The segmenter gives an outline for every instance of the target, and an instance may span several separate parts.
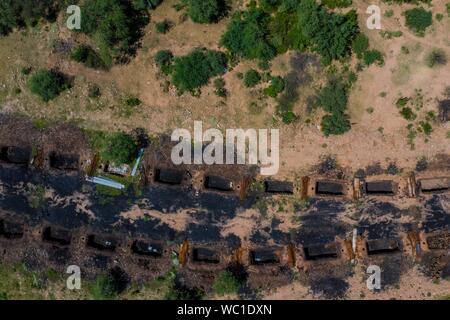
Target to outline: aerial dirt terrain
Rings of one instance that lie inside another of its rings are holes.
[[[33,26],[17,28],[0,38],[0,297],[16,299],[94,299],[99,277],[110,276],[117,282],[116,295],[105,298],[136,299],[271,299],[290,300],[313,299],[449,299],[450,287],[450,61],[430,68],[428,57],[435,51],[450,58],[450,7],[444,0],[415,4],[354,0],[345,8],[326,8],[327,12],[346,14],[354,8],[358,27],[384,61],[366,64],[354,52],[325,64],[316,50],[291,48],[277,53],[263,69],[259,60],[233,56],[220,40],[233,20],[233,12],[251,9],[253,1],[230,1],[229,13],[214,23],[194,23],[178,0],[166,0],[148,12],[149,21],[142,29],[135,53],[126,62],[116,63],[107,68],[91,68],[73,59],[73,49],[85,44],[101,52],[92,35],[67,29],[64,9],[51,22],[44,19]],[[280,129],[279,171],[273,176],[260,175],[260,164],[173,164],[171,133],[179,128],[193,132],[194,121],[201,121],[205,129]],[[227,53],[228,64],[224,73],[211,79],[197,91],[178,92],[172,75],[163,71],[154,58],[162,50],[169,50],[176,59],[202,47]],[[323,118],[327,113],[320,102],[322,92],[332,80],[354,78],[345,82],[349,129],[341,134],[324,134]],[[38,70],[57,70],[71,84],[47,102],[30,90],[30,79]],[[433,22],[422,35],[406,26],[404,11],[421,6],[432,13]],[[115,133],[127,135],[134,144],[132,158],[115,164],[111,144]],[[80,265],[86,286],[73,292],[64,287],[67,266]],[[373,3],[381,8],[381,29],[368,30],[366,8]],[[369,265],[381,270],[381,287],[374,289],[367,286]],[[264,93],[277,76],[283,78],[284,90],[274,97]],[[92,183],[93,176],[110,179],[124,187],[120,190]],[[220,292],[218,278],[229,275],[237,290]],[[245,75],[251,68],[259,71],[262,80],[251,86],[245,84]],[[279,112],[279,105],[288,105],[296,119],[289,123]],[[213,80],[223,79],[226,95],[220,96]],[[165,32],[157,32],[157,24],[168,19],[171,27]],[[12,289],[17,281],[23,284],[16,292]],[[127,170],[125,174],[117,173],[122,164]],[[138,173],[130,174],[134,164]],[[268,16],[277,16],[275,8]]]

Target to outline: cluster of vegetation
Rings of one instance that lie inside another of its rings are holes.
[[[148,22],[147,5],[154,2],[144,2],[140,1],[134,2],[122,0],[92,0],[83,2],[81,9],[83,13],[83,21],[81,31],[92,38],[100,49],[99,54],[104,64],[109,67],[114,63],[119,63],[126,62],[129,56],[134,54],[137,48],[138,43],[142,35],[142,29]]]
[[[166,34],[172,27],[172,22],[169,20],[166,19],[160,22],[156,23],[155,27],[157,32],[162,34]]]
[[[134,6],[137,10],[154,9],[157,7],[161,4],[163,0],[133,0],[133,4]]]
[[[171,69],[172,63],[174,57],[171,51],[169,50],[161,50],[156,53],[156,54],[154,58],[156,64],[160,69],[163,74],[168,75],[171,73]]]
[[[253,69],[249,69],[244,75],[243,82],[244,80],[244,85],[247,87],[253,87],[260,83],[261,79],[259,72]]]
[[[352,48],[354,52],[359,59],[363,59],[365,65],[370,65],[376,62],[379,65],[384,65],[384,60],[383,55],[377,50],[369,50],[369,39],[362,33],[358,33],[353,40],[352,44]]]
[[[329,8],[331,9],[340,8],[344,8],[348,7],[352,4],[352,0],[322,0],[322,4],[323,4]]]
[[[215,94],[220,97],[225,98],[227,95],[227,91],[225,88],[225,82],[223,78],[218,78],[214,80],[214,82]]]
[[[200,88],[208,83],[210,78],[225,73],[227,66],[227,60],[225,54],[219,51],[200,49],[196,49],[186,56],[177,57],[172,60],[167,52],[159,57],[156,63],[165,68],[165,69],[171,76],[171,82],[177,89],[179,93],[190,92],[193,94],[197,94]]]
[[[282,77],[278,76],[276,76],[271,78],[270,83],[268,87],[264,89],[264,94],[266,95],[274,98],[278,96],[279,93],[283,92],[283,91],[285,87],[285,83]]]
[[[260,10],[254,7],[249,10],[242,12],[236,12],[221,39],[221,44],[225,47],[234,55],[248,59],[271,60],[276,54],[275,49],[270,43],[268,26],[270,18],[267,14]]]
[[[38,1],[32,0],[2,0],[0,3],[0,35],[5,35],[13,30],[13,29],[18,27],[33,26],[42,18],[50,21],[54,21],[64,1],[62,0],[42,0]]]
[[[90,142],[93,149],[98,152],[103,161],[106,161],[116,165],[127,164],[132,163],[137,154],[138,146],[134,138],[130,135],[122,132],[108,133],[97,131],[89,132]]]
[[[426,63],[428,67],[432,68],[436,66],[442,66],[447,64],[448,60],[447,56],[444,50],[440,49],[433,49],[426,57]]]
[[[221,296],[232,294],[237,294],[239,289],[241,285],[232,272],[231,272],[227,270],[218,274],[212,286],[213,291],[216,295]]]
[[[55,98],[63,91],[69,88],[70,84],[64,75],[54,70],[43,70],[38,71],[30,77],[27,84],[31,92],[41,97],[43,101],[47,102]]]
[[[86,67],[96,69],[102,69],[106,68],[106,67],[98,53],[89,46],[85,45],[81,45],[76,48],[75,48],[71,54],[71,58],[76,61],[80,63],[83,63]]]
[[[225,0],[186,0],[188,7],[188,14],[192,21],[198,23],[206,24],[207,23],[213,23],[218,22],[221,18],[225,16],[227,12],[227,6]]]
[[[428,11],[423,8],[414,8],[404,12],[405,17],[406,21],[406,26],[418,35],[423,36],[427,28],[432,25],[432,12]]]
[[[332,135],[340,135],[350,130],[351,126],[350,122],[346,113],[347,105],[348,101],[347,88],[341,79],[331,79],[319,94],[319,103],[328,114],[322,118],[321,125],[322,132],[327,136]]]

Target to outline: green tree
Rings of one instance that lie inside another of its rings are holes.
[[[156,64],[164,74],[168,75],[171,71],[171,67],[173,59],[174,58],[172,52],[169,50],[161,50],[156,53],[156,54],[154,58]]]
[[[334,113],[332,114],[326,115],[322,118],[321,127],[322,131],[326,136],[333,135],[340,135],[350,130],[351,126],[350,122],[345,114],[341,113]]]
[[[362,33],[358,33],[353,40],[352,44],[352,48],[358,58],[361,58],[366,50],[368,50],[369,46],[369,39]]]
[[[224,0],[188,0],[188,13],[193,22],[200,23],[210,23],[217,22],[222,17],[226,14],[226,9],[227,11],[226,5]]]
[[[222,74],[226,71],[227,64],[225,55],[222,52],[202,49],[197,49],[185,56],[175,58],[172,67],[172,83],[176,86],[178,91],[182,93],[187,91],[193,93],[202,86],[207,84],[210,78]]]
[[[334,59],[338,59],[347,56],[350,52],[352,41],[358,31],[357,19],[355,11],[351,11],[345,15],[341,15],[334,13],[330,13],[316,3],[315,0],[303,0],[299,5],[299,10],[298,10],[300,29],[306,38],[311,39],[312,46],[313,50],[317,51],[322,56],[322,60],[325,64],[329,64]]]
[[[244,76],[244,85],[247,87],[253,87],[259,83],[261,79],[261,77],[259,73],[255,70],[253,69],[251,69],[247,71]]]
[[[242,12],[236,12],[228,26],[226,31],[221,38],[220,43],[233,54],[245,58],[250,59],[271,60],[276,54],[275,48],[271,44],[269,40],[269,35],[268,24],[271,18],[261,10],[252,7],[250,10]]]
[[[271,78],[269,87],[268,87],[264,89],[264,93],[268,96],[275,98],[277,95],[283,91],[285,87],[285,83],[282,77],[278,76],[277,77],[273,77]]]
[[[71,57],[74,60],[78,62],[83,63],[86,67],[96,69],[102,69],[106,68],[106,67],[98,53],[89,46],[85,45],[80,45],[82,46],[79,46],[72,52]]]
[[[432,25],[432,13],[429,11],[427,11],[423,8],[414,8],[404,12],[405,17],[406,21],[406,26],[414,32],[419,35],[423,35],[427,28]]]
[[[124,0],[91,0],[83,2],[82,7],[83,16],[82,31],[92,37],[100,49],[100,54],[105,64],[109,66],[113,63],[126,61],[128,56],[133,55],[136,50],[138,42],[142,35],[142,29],[148,22],[148,16],[145,10],[138,10],[130,1]]]
[[[50,101],[59,95],[63,91],[69,87],[69,85],[65,80],[63,75],[57,72],[49,70],[40,70],[33,75],[32,75],[28,81],[28,86],[31,92],[38,95],[46,102]]]
[[[382,53],[377,50],[369,50],[365,52],[363,58],[364,62],[366,65],[370,65],[376,62],[380,66],[384,64],[384,59]]]

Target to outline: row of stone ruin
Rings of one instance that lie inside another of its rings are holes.
[[[356,199],[366,196],[395,196],[403,193],[409,197],[414,197],[420,193],[428,194],[450,192],[450,177],[445,176],[439,177],[417,179],[415,174],[411,173],[407,178],[404,189],[399,188],[399,184],[393,180],[382,179],[384,180],[362,179],[356,178],[351,182],[347,180],[333,180],[316,177],[302,177],[300,186],[290,181],[281,181],[270,179],[263,181],[262,188],[266,193],[275,194],[290,194],[299,193],[303,199],[312,196],[339,197],[346,197]],[[239,181],[216,175],[205,175],[195,184],[192,180],[192,172],[172,168],[154,167],[148,175],[151,183],[175,186],[189,185],[196,188],[224,192],[236,192],[241,195],[246,194],[250,185],[248,177],[244,177]],[[32,150],[17,147],[2,147],[0,159],[12,164],[25,164],[33,162]],[[62,170],[80,170],[80,160],[78,155],[53,153],[47,156],[51,168]]]
[[[415,258],[428,251],[448,250],[450,246],[450,231],[444,230],[428,233],[413,231],[402,233],[394,237],[374,239],[369,239],[361,229],[346,239],[340,239],[327,243],[318,243],[307,245],[300,245],[290,244],[284,245],[241,247],[231,248],[222,243],[211,244],[199,243],[189,243],[186,239],[182,243],[168,245],[167,242],[150,240],[142,238],[130,239],[118,235],[93,233],[88,233],[84,230],[70,230],[48,225],[30,229],[23,224],[12,219],[2,218],[0,222],[0,238],[11,241],[17,241],[26,236],[31,236],[60,247],[67,247],[74,243],[81,243],[86,249],[113,255],[119,251],[150,259],[170,258],[173,253],[177,253],[177,259],[182,266],[186,265],[195,268],[207,267],[220,269],[233,263],[240,264],[256,271],[260,268],[279,266],[287,266],[295,268],[320,260],[336,260],[345,261],[369,259],[374,256],[382,255],[401,254],[411,256]]]

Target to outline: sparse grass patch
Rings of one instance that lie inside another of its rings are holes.
[[[213,292],[215,294],[219,296],[222,296],[230,294],[237,294],[240,286],[239,282],[230,271],[226,270],[219,273],[214,282],[212,286]]]

